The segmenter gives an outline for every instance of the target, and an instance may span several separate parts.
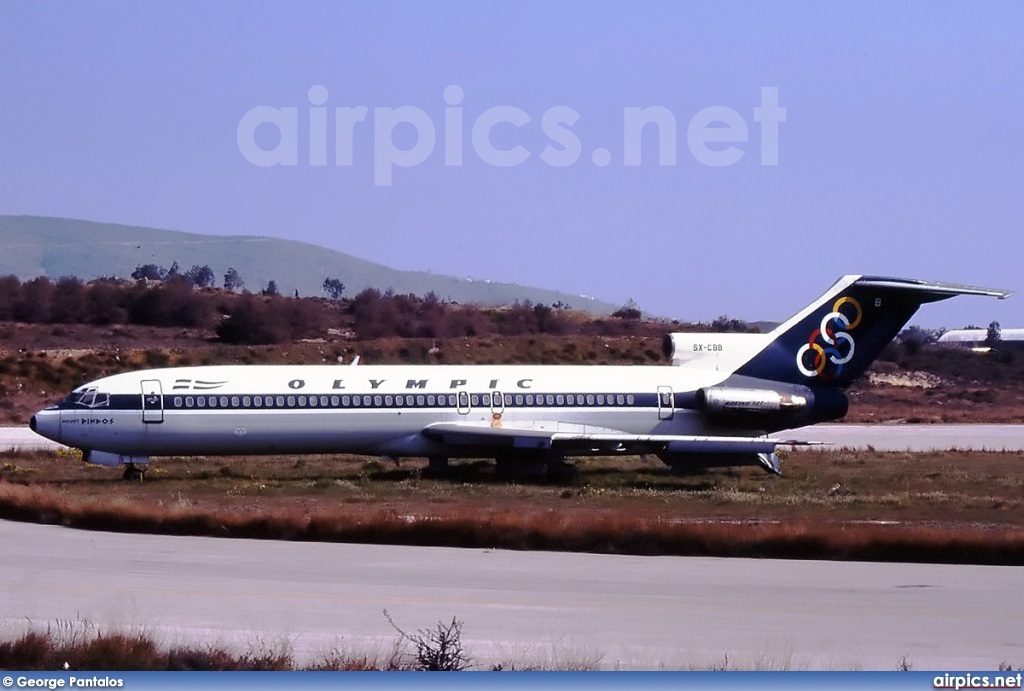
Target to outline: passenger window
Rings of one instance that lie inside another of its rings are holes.
[[[194,404],[194,400],[193,397],[189,396],[190,397],[186,397],[185,402],[186,407],[191,408],[192,408]]]

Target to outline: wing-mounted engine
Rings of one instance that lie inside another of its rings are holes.
[[[842,392],[834,389],[814,390],[805,386],[773,382],[738,376],[733,376],[716,386],[699,389],[695,393],[696,408],[710,420],[732,426],[738,425],[768,430],[777,430],[841,418],[847,413],[848,400]]]

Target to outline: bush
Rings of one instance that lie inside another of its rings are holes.
[[[470,659],[466,654],[461,641],[462,623],[454,616],[449,624],[439,621],[434,629],[422,629],[415,635],[410,635],[397,626],[385,609],[383,613],[388,622],[399,634],[401,638],[416,646],[417,671],[464,671],[469,665]]]
[[[222,341],[231,344],[264,345],[280,343],[288,339],[291,334],[291,329],[283,310],[277,308],[276,304],[281,298],[258,298],[254,296],[245,296],[234,301],[228,309],[228,315],[216,328],[217,337]]]

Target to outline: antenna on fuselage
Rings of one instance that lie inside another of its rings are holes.
[[[360,359],[360,355],[356,355],[350,364],[350,366],[354,366],[358,365]]]

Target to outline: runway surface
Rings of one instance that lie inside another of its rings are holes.
[[[102,627],[143,627],[165,642],[290,645],[299,659],[314,658],[333,647],[351,651],[387,654],[396,638],[381,611],[386,608],[399,625],[411,632],[459,617],[467,650],[483,665],[499,661],[550,666],[597,665],[604,668],[672,669],[721,665],[728,654],[730,668],[894,669],[903,656],[916,669],[979,669],[1024,662],[1024,568],[1000,567],[621,556],[283,542],[113,534],[0,521],[0,618],[6,636],[33,625],[83,621]]]
[[[1024,425],[841,425],[817,425],[772,434],[774,438],[828,442],[837,448],[872,448],[882,451],[926,451],[956,448],[966,450],[997,450],[1024,451]],[[0,452],[15,449],[54,449],[62,446],[34,433],[26,427],[0,427]]]
[[[835,448],[873,448],[880,451],[913,451],[917,452],[954,449],[969,450],[1024,451],[1024,425],[983,424],[969,425],[867,425],[840,424],[836,425],[816,425],[773,434],[774,438],[828,442]]]
[[[18,449],[25,449],[30,450],[66,448],[61,445],[37,434],[26,426],[21,427],[0,427],[0,451],[8,451]]]

